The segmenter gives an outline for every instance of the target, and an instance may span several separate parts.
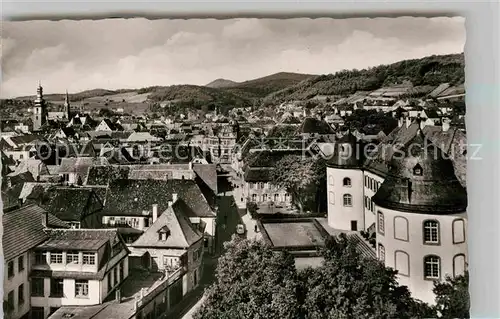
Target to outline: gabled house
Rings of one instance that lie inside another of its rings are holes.
[[[192,222],[202,221],[206,225],[204,229],[205,235],[204,246],[209,251],[213,251],[216,225],[216,215],[213,208],[209,203],[195,180],[180,180],[176,179],[162,180],[133,180],[118,179],[110,181],[106,195],[105,206],[103,213],[103,224],[109,227],[120,227],[126,229],[134,229],[144,233],[153,223],[154,210],[156,209],[158,213],[164,211],[174,202],[178,199],[182,199],[187,204],[195,218]],[[125,240],[128,244],[132,244],[138,237],[136,232],[131,231],[123,235]]]
[[[124,129],[123,128],[119,123],[113,122],[109,119],[103,119],[97,126],[95,129],[95,131],[121,131]]]
[[[188,205],[181,199],[175,199],[163,213],[158,216],[158,210],[153,209],[153,223],[131,246],[135,254],[147,254],[149,265],[146,266],[153,271],[160,270],[170,274],[180,268],[184,268],[185,273],[183,276],[183,292],[184,294],[190,291],[198,285],[202,269],[203,245],[203,229],[201,229],[200,224],[193,224],[186,215],[193,213]]]
[[[33,249],[48,239],[49,237],[44,230],[48,227],[63,228],[67,227],[64,223],[38,206],[34,205],[28,205],[16,210],[11,211],[3,214],[2,218],[3,228],[3,234],[2,241],[3,247],[4,273],[3,287],[4,297],[4,318],[9,319],[24,318],[30,315],[31,305],[31,287],[30,275],[32,268],[32,261],[31,256]]]
[[[99,229],[49,229],[45,231],[49,239],[37,246],[29,256],[32,270],[30,274],[31,290],[31,305],[34,318],[46,318],[62,306],[89,306],[102,304],[105,300],[129,275],[128,255],[129,251],[116,229],[103,230]]]
[[[46,190],[36,199],[31,199],[58,218],[66,223],[72,228],[78,229],[81,228],[100,228],[102,219],[101,214],[103,207],[101,200],[93,190],[89,188],[75,187],[56,186]]]
[[[69,184],[78,184],[82,185],[88,173],[89,168],[96,165],[108,165],[109,163],[106,158],[102,157],[95,158],[91,157],[77,157],[75,158],[63,158],[60,165],[59,170],[59,175],[62,176],[64,181]]]

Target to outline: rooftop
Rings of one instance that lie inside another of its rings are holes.
[[[117,236],[117,229],[53,229],[46,231],[50,239],[37,247],[37,248],[51,250],[51,249],[64,250],[83,250],[94,251],[98,249],[108,242],[114,240]]]
[[[193,226],[188,218],[189,215],[195,215],[186,203],[179,199],[160,215],[156,221],[133,243],[133,247],[146,247],[169,248],[189,248],[190,246],[203,238],[203,234],[200,232]],[[167,236],[166,240],[159,240],[159,232],[166,229],[170,230],[170,232]]]
[[[5,213],[2,218],[3,224],[3,239],[2,237],[4,260],[7,261],[42,243],[49,238],[48,234],[44,231],[45,227],[44,222],[46,211],[37,205],[28,205],[19,209]],[[68,227],[65,223],[52,215],[48,213],[49,226],[56,227]]]
[[[215,216],[199,187],[194,180],[129,180],[119,179],[110,183],[106,196],[106,201],[105,214],[113,216],[123,216],[130,215],[134,216],[141,215],[143,211],[152,211],[152,204],[158,204],[158,211],[163,213],[168,207],[168,202],[173,200],[173,194],[177,194],[178,198],[183,200],[190,208],[194,212],[200,217],[207,216]]]
[[[310,250],[316,247],[324,246],[326,237],[329,235],[322,226],[318,222],[313,219],[292,219],[284,220],[263,220],[261,223],[261,230],[263,233],[263,238],[274,247],[279,248],[290,248]],[[293,237],[289,235],[293,233]]]

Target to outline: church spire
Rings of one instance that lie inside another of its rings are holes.
[[[46,119],[46,115],[45,102],[43,98],[43,90],[40,79],[38,85],[37,90],[37,94],[36,98],[34,102],[33,113],[33,130],[36,131],[40,130],[43,125],[44,124]]]
[[[71,118],[71,112],[69,99],[69,95],[67,89],[66,92],[64,105],[66,113],[67,119],[70,120]]]

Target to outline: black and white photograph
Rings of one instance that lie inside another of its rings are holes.
[[[403,16],[387,18],[236,18],[56,20],[2,21],[1,39],[0,129],[3,269],[3,311],[5,319],[185,319],[470,318],[469,308],[467,163],[478,159],[481,144],[467,144],[465,89],[465,17],[417,17]]]

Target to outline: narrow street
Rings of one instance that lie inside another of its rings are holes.
[[[225,177],[218,179],[218,187],[219,191],[218,202],[218,211],[216,223],[216,239],[215,256],[206,256],[204,260],[205,264],[200,284],[195,290],[189,293],[181,303],[178,310],[170,316],[174,318],[192,319],[195,312],[201,305],[204,299],[203,296],[204,291],[215,279],[215,271],[218,257],[224,253],[224,242],[229,241],[232,235],[236,233],[236,226],[242,222],[233,194],[233,189],[230,178]]]

